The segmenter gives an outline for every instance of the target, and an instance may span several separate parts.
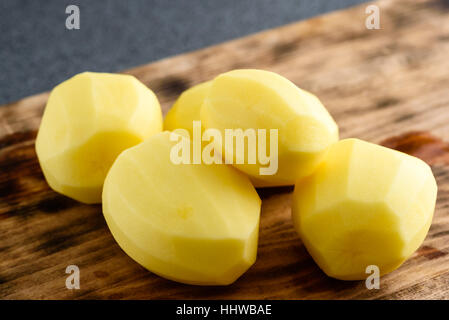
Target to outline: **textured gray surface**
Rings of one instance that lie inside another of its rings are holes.
[[[181,1],[155,0],[150,1],[138,0],[129,1],[115,0],[90,1],[86,0],[47,0],[43,1],[23,0],[0,0],[0,105],[29,95],[48,90],[58,83],[77,73],[87,70],[92,71],[114,72],[180,53],[197,49],[266,29],[282,25],[334,10],[343,8],[365,1],[361,0],[192,0]],[[65,25],[66,15],[65,8],[70,4],[77,4],[80,9],[81,30],[66,30]]]

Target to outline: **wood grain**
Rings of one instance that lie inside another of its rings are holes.
[[[52,192],[43,178],[34,151],[34,140],[48,94],[44,93],[0,107],[0,299],[167,299],[177,298],[312,299],[449,299],[449,163],[448,159],[449,119],[449,2],[441,0],[417,1],[378,1],[381,13],[381,30],[366,30],[365,25],[365,5],[304,21],[194,52],[166,59],[127,71],[137,77],[157,93],[165,113],[179,93],[190,86],[209,79],[222,72],[237,68],[259,68],[281,73],[301,87],[318,95],[339,124],[342,138],[357,137],[415,154],[431,164],[439,186],[437,206],[432,227],[423,245],[401,268],[381,278],[381,290],[367,290],[362,282],[343,282],[326,277],[315,264],[294,232],[290,219],[290,188],[261,190],[263,201],[258,258],[254,266],[232,285],[225,287],[198,287],[179,284],[160,278],[145,270],[127,256],[115,242],[107,228],[99,206],[84,205]],[[79,265],[81,272],[81,290],[65,289],[65,267],[71,264]]]

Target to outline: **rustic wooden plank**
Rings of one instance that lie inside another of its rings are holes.
[[[46,183],[39,168],[34,150],[34,140],[48,94],[44,93],[0,107],[0,298],[63,299],[67,298],[130,299],[166,298],[333,299],[361,298],[400,299],[449,299],[449,145],[445,142],[449,140],[449,3],[444,0],[414,1],[410,0],[375,2],[381,9],[381,30],[367,30],[364,25],[366,4],[353,8],[285,26],[201,50],[166,59],[127,71],[136,76],[157,93],[165,113],[178,94],[190,86],[209,79],[222,72],[237,68],[259,68],[278,72],[302,87],[318,95],[339,123],[342,138],[354,136],[385,145],[419,156],[432,165],[439,187],[439,191],[434,221],[424,244],[401,268],[381,278],[381,290],[367,290],[362,282],[343,282],[326,277],[313,262],[292,227],[290,219],[290,187],[260,191],[263,201],[258,258],[254,266],[235,283],[226,287],[198,287],[179,284],[157,277],[134,262],[118,247],[107,228],[99,205],[91,206],[81,204],[53,192]],[[81,268],[81,289],[72,291],[65,289],[65,267],[72,263]]]

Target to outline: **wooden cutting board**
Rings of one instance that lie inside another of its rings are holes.
[[[9,299],[154,299],[178,298],[311,299],[379,298],[384,299],[449,299],[449,145],[443,141],[449,141],[449,1],[425,1],[405,0],[375,2],[380,8],[381,30],[368,30],[365,26],[367,4],[271,30],[219,45],[152,63],[128,71],[154,90],[166,112],[179,94],[190,86],[212,78],[222,72],[238,68],[258,68],[274,71],[290,79],[299,86],[318,95],[339,124],[342,138],[356,137],[387,145],[418,156],[431,164],[439,186],[438,200],[433,224],[423,246],[399,269],[381,278],[380,290],[367,290],[363,281],[345,282],[328,278],[314,263],[293,229],[290,217],[291,188],[276,188],[259,191],[263,199],[258,257],[256,263],[235,283],[226,287],[199,287],[180,284],[163,279],[147,271],[132,260],[119,248],[108,230],[99,205],[84,205],[53,192],[48,186],[40,170],[34,149],[34,141],[48,93],[43,93],[0,107],[0,298]],[[65,268],[72,264],[79,266],[81,273],[81,289],[67,290]]]

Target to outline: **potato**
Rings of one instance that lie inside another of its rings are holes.
[[[108,225],[114,237],[123,250],[133,259],[149,270],[165,278],[184,283],[200,285],[226,285],[232,283],[252,265],[256,258],[261,200],[247,177],[229,165],[208,165],[174,164],[171,160],[170,155],[176,142],[170,140],[170,136],[181,139],[180,135],[168,132],[162,132],[151,137],[142,143],[121,153],[106,176],[103,194],[103,211]]]
[[[168,112],[164,120],[164,130],[172,131],[179,128],[188,130],[191,137],[193,137],[193,121],[200,121],[200,113],[201,107],[207,94],[212,82],[208,81],[209,82],[204,82],[190,88],[182,93]]]
[[[36,152],[45,177],[51,188],[60,193],[85,203],[94,203],[101,202],[102,186],[108,170],[119,153],[126,149],[139,143],[148,137],[162,130],[162,116],[159,103],[153,92],[131,75],[124,75],[86,72],[79,74],[55,87],[49,97],[38,133],[36,143]]]
[[[216,128],[220,130],[222,136],[226,136],[226,129],[266,129],[266,137],[270,136],[269,129],[278,129],[278,144],[277,149],[273,148],[277,153],[278,167],[274,174],[263,175],[260,169],[268,167],[261,162],[260,156],[254,164],[248,162],[248,147],[243,155],[236,155],[235,148],[225,148],[214,141],[217,150],[224,155],[225,159],[230,162],[240,170],[255,178],[259,185],[286,185],[293,184],[299,179],[311,174],[321,162],[329,146],[338,140],[338,127],[323,105],[314,95],[298,88],[293,83],[281,76],[271,72],[260,70],[235,70],[220,75],[214,79],[201,109],[201,120],[205,129]],[[266,148],[266,155],[270,154],[271,139],[265,138],[268,142]]]
[[[381,274],[385,274],[399,267],[423,242],[431,223],[436,200],[437,186],[431,170],[428,165],[419,159],[397,151],[356,139],[347,139],[339,142],[331,147],[325,161],[313,174],[297,184],[294,191],[292,214],[294,225],[307,249],[321,269],[331,277],[344,280],[367,279],[366,268],[370,265],[377,265]]]
[[[208,81],[199,84],[183,92],[168,112],[164,120],[164,130],[172,131],[178,129],[183,129],[187,130],[191,139],[193,136],[193,121],[201,121],[200,113],[201,111],[201,107],[207,95],[213,81]],[[251,181],[255,187],[267,187],[280,185],[277,183],[272,183],[249,176]],[[208,144],[206,142],[202,142],[202,148]]]

